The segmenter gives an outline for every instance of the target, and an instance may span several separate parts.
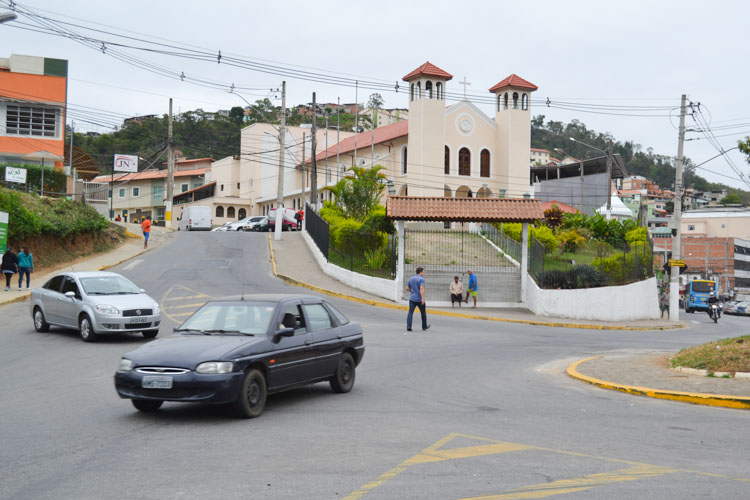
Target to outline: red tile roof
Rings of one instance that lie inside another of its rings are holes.
[[[402,78],[404,81],[408,81],[414,77],[421,75],[433,76],[445,78],[447,81],[452,79],[453,75],[450,74],[427,61],[427,62],[417,68]]]
[[[494,92],[497,90],[507,87],[525,88],[534,91],[538,89],[538,87],[530,82],[512,73],[510,76],[498,83],[494,86],[489,89],[490,92]]]
[[[371,147],[371,143],[378,144],[408,135],[408,120],[404,120],[395,123],[374,129],[374,134],[371,130],[343,139],[338,145],[338,151],[340,155],[355,150],[355,137],[358,150],[366,150]],[[336,158],[337,150],[335,143],[326,150],[316,154],[316,159],[319,161],[332,157]],[[305,160],[305,164],[311,164],[312,158]]]
[[[397,220],[430,221],[483,222],[532,222],[544,218],[541,202],[535,199],[464,198],[397,196],[389,196],[386,205],[386,214],[388,218]]]
[[[553,205],[557,205],[561,212],[566,213],[578,213],[577,209],[567,204],[560,202],[556,200],[551,200],[553,201],[548,201],[542,202],[542,210],[545,211],[551,209]]]
[[[156,179],[167,177],[167,170],[151,170],[135,173],[115,174],[114,179],[116,181],[130,181]],[[174,177],[192,176],[204,174],[208,168],[189,169],[188,170],[174,171]],[[110,182],[111,178],[111,175],[102,175],[93,179],[92,182],[105,183]]]

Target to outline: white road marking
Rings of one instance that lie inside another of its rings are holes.
[[[143,262],[143,259],[137,259],[127,264],[124,268],[123,266],[123,270],[130,270],[134,268],[142,262]]]

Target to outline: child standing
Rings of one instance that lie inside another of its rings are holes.
[[[33,261],[33,257],[28,248],[29,247],[23,247],[21,253],[20,251],[17,257],[17,261],[19,276],[19,291],[21,291],[24,274],[26,275],[26,288],[29,289],[30,279],[30,273],[33,273],[34,269]]]

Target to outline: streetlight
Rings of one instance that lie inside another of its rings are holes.
[[[3,12],[1,13],[0,14],[0,23],[3,23],[15,20],[18,16],[13,12]]]
[[[608,144],[607,151],[605,151],[596,147],[578,140],[572,137],[568,138],[572,141],[598,151],[606,155],[607,185],[606,220],[611,219],[611,194],[612,172],[612,144],[611,140],[607,141]]]

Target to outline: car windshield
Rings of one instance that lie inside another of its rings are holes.
[[[85,277],[80,279],[81,284],[84,291],[87,295],[118,295],[139,294],[143,292],[133,283],[127,279],[121,276],[97,276],[95,277]]]
[[[274,303],[244,302],[213,302],[205,305],[197,311],[175,331],[196,332],[207,334],[247,334],[252,335],[263,334],[267,332],[276,307]]]

